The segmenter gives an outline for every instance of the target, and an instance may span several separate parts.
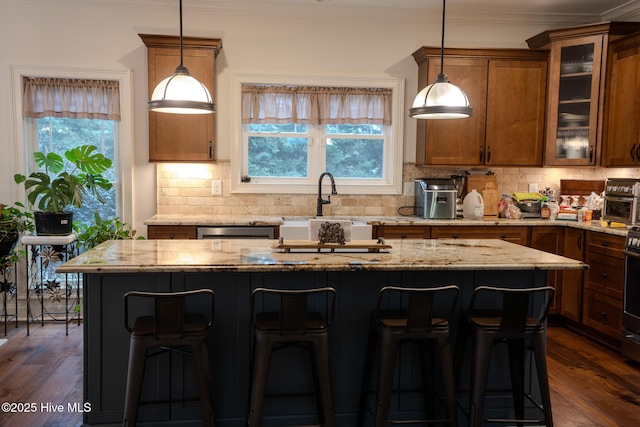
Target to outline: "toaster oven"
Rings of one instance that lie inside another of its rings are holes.
[[[615,221],[630,225],[636,225],[640,223],[640,179],[611,178],[606,181],[603,211],[603,219],[609,221]]]

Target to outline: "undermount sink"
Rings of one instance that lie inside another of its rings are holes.
[[[316,240],[318,238],[310,239],[310,224],[315,223],[316,227],[318,222],[326,222],[333,223],[337,222],[345,224],[346,219],[338,219],[329,217],[325,218],[320,217],[312,219],[285,219],[283,225],[280,226],[280,237],[284,239],[297,240]],[[348,220],[351,229],[350,234],[350,240],[367,240],[372,239],[372,226],[363,222]],[[347,233],[345,227],[345,238]]]

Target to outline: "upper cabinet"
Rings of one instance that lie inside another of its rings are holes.
[[[640,91],[640,33],[619,40],[612,44],[610,48],[609,65],[610,69],[607,98],[605,113],[607,117],[602,155],[602,166],[638,166],[640,162],[640,99],[638,95]]]
[[[176,114],[160,113],[149,111],[149,160],[166,162],[177,161],[188,161],[205,162],[214,160],[215,114]],[[157,84],[167,77],[172,75],[180,62],[180,38],[175,36],[140,35],[148,51],[148,96],[150,97]],[[211,39],[183,37],[183,63],[192,75],[206,86],[215,101],[215,59],[222,46],[220,39]]]
[[[544,138],[544,113],[547,78],[548,52],[522,49],[445,49],[444,72],[452,83],[460,87],[466,94],[474,111],[470,118],[449,120],[417,120],[416,165],[460,165],[525,166],[541,166]],[[419,67],[419,89],[431,84],[440,71],[440,48],[423,47],[412,53]]]
[[[607,75],[607,57],[610,44],[618,38],[640,30],[640,23],[626,22],[607,22],[565,29],[547,31],[526,40],[530,48],[549,50],[550,54],[545,154],[544,165],[581,166],[598,165],[605,124],[604,111]]]

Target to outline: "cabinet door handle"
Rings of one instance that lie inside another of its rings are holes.
[[[212,149],[213,145],[212,141],[209,141],[209,159],[212,159],[213,158]]]
[[[491,148],[489,145],[487,148],[487,163],[490,163],[491,153]]]
[[[636,144],[634,143],[631,148],[630,153],[631,160],[635,162],[636,160],[635,156],[636,150]]]
[[[602,272],[601,275],[601,277],[606,279],[608,276],[609,275],[605,272]]]
[[[640,160],[640,144],[637,144],[636,153],[636,159]]]
[[[590,146],[589,149],[589,162],[592,163],[593,161],[593,146]]]
[[[480,149],[480,155],[479,159],[480,163],[482,163],[484,158],[484,147],[481,146]]]
[[[582,240],[583,236],[584,235],[580,234],[577,241],[577,247],[580,249],[582,249]]]

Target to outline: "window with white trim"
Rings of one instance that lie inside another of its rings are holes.
[[[402,104],[403,82],[399,80],[375,80],[339,81],[332,78],[331,85],[317,79],[282,79],[278,84],[276,78],[265,78],[234,76],[234,99],[240,99],[238,107],[241,113],[235,116],[241,131],[231,158],[231,191],[238,193],[317,193],[318,176],[325,171],[331,172],[336,179],[340,194],[399,194],[401,190],[402,159],[401,118],[398,107]]]

